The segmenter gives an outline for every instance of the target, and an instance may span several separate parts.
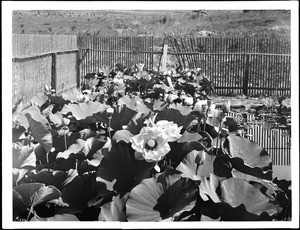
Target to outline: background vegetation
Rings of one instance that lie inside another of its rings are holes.
[[[13,11],[13,33],[53,34],[73,34],[98,33],[109,36],[122,35],[152,35],[156,37],[164,36],[162,34],[181,36],[188,36],[251,37],[290,38],[290,11],[286,10],[195,10],[185,11],[187,10],[175,11],[166,10],[156,11],[124,11],[116,10],[112,11],[104,10],[87,10],[78,11],[56,10],[34,10],[30,11]]]

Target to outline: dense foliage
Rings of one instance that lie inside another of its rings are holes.
[[[252,221],[289,220],[291,216],[291,181],[273,179],[271,159],[265,149],[240,134],[245,128],[242,122],[226,116],[230,109],[229,102],[218,107],[208,96],[214,90],[211,82],[203,75],[200,69],[179,71],[175,69],[165,73],[144,71],[142,65],[137,65],[135,70],[118,64],[114,67],[100,69],[98,73],[87,74],[84,88],[58,95],[46,85],[45,92],[32,98],[30,107],[23,110],[21,100],[13,108],[13,221],[57,221],[61,220],[78,221],[88,220],[111,221],[216,221],[237,220]]]

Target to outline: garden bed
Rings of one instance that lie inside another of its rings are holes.
[[[14,221],[41,221],[45,220],[98,221],[238,221],[262,220],[267,221],[291,220],[291,198],[290,181],[280,180],[273,175],[271,158],[264,148],[243,136],[247,127],[247,122],[227,116],[229,112],[242,113],[266,113],[265,119],[271,113],[275,127],[289,130],[289,99],[283,98],[275,99],[215,98],[212,94],[214,85],[197,70],[190,70],[165,74],[143,71],[143,66],[138,66],[134,69],[128,69],[118,66],[111,68],[103,68],[97,73],[86,76],[86,82],[82,90],[75,90],[57,95],[46,85],[44,94],[36,95],[31,101],[31,106],[23,111],[21,100],[13,108],[13,213]]]

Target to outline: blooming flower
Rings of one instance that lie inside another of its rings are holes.
[[[135,149],[137,154],[141,154],[144,159],[149,162],[153,162],[157,161],[162,160],[165,155],[171,150],[168,142],[172,142],[176,140],[181,137],[180,131],[182,127],[178,127],[177,125],[172,122],[167,121],[163,120],[159,121],[155,124],[152,118],[146,121],[147,126],[142,128],[139,134],[133,137],[129,140],[132,142],[132,148]],[[136,155],[136,159],[140,157]]]

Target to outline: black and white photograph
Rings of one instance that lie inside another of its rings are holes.
[[[141,229],[154,228],[299,228],[299,14],[299,1],[100,1],[2,1],[2,218],[2,229],[42,228],[115,228],[120,229],[137,228]]]

